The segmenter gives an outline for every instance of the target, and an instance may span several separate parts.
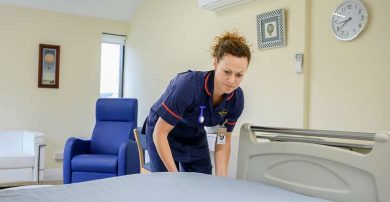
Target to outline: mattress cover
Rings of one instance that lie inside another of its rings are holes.
[[[0,201],[4,202],[9,201],[22,201],[37,202],[48,201],[53,202],[76,201],[83,202],[92,201],[96,202],[119,201],[138,201],[149,202],[153,201],[192,202],[205,202],[212,201],[235,202],[239,201],[252,202],[266,201],[279,202],[322,202],[327,200],[312,197],[299,194],[260,183],[196,173],[168,173],[137,174],[103,179],[92,181],[78,183],[31,189],[11,190],[0,190]]]

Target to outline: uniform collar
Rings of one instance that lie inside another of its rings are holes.
[[[204,88],[207,95],[210,96],[213,94],[214,88],[214,77],[215,71],[214,70],[207,72],[207,73],[204,80]],[[235,92],[235,89],[232,93],[228,94],[224,94],[224,99],[229,100],[234,96]]]

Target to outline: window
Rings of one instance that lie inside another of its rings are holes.
[[[103,34],[101,48],[101,61],[100,84],[100,97],[105,98],[112,98],[123,97],[123,76],[124,58],[125,40],[125,36],[121,35],[108,34],[104,33]]]

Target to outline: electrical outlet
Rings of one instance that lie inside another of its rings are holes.
[[[55,152],[54,156],[54,160],[58,161],[62,161],[63,159],[63,152],[61,151],[57,151],[59,152]]]

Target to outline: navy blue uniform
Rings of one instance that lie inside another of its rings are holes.
[[[189,71],[179,74],[171,80],[165,91],[152,107],[146,123],[146,136],[148,147],[148,152],[150,157],[152,172],[167,171],[159,156],[153,141],[153,134],[154,128],[159,117],[174,127],[168,135],[168,139],[174,160],[177,166],[179,161],[184,171],[190,172],[211,173],[212,168],[206,133],[203,126],[214,126],[225,123],[228,132],[232,131],[236,123],[242,112],[244,105],[244,97],[241,87],[229,94],[225,94],[221,103],[213,108],[212,94],[214,89],[214,71],[203,72],[197,71]],[[200,106],[206,106],[203,111],[204,123],[199,123],[198,119],[201,112]]]

